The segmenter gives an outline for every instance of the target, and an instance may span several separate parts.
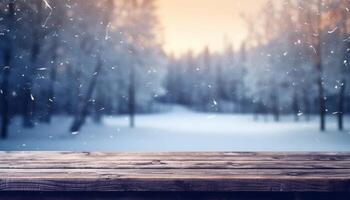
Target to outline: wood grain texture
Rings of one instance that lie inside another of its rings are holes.
[[[291,193],[283,192],[285,193],[267,192],[197,192],[187,192],[183,193],[179,192],[83,192],[85,193],[77,192],[64,192],[66,193],[58,192],[4,192],[0,194],[0,199],[11,200],[82,200],[131,200],[190,200],[202,199],[209,200],[349,200],[349,193]]]
[[[43,192],[4,192],[0,194],[0,199],[11,200],[82,200],[131,200],[190,200],[200,199],[211,200],[349,200],[349,193],[291,193],[283,192],[285,193],[267,192],[197,192],[187,192],[183,193],[179,192],[83,192]]]
[[[85,192],[89,191],[104,192],[246,192],[250,191],[261,192],[350,192],[350,153],[274,153],[264,152],[260,153],[248,152],[193,152],[171,153],[99,153],[41,152],[0,152],[0,191],[42,191]]]

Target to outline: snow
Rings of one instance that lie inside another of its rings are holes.
[[[260,121],[254,121],[252,115],[220,114],[197,113],[178,106],[166,113],[136,116],[136,128],[132,129],[127,126],[129,122],[127,116],[104,117],[103,124],[98,125],[88,120],[81,131],[72,133],[68,132],[72,119],[64,116],[54,117],[51,125],[38,123],[34,129],[22,129],[20,118],[15,118],[10,128],[10,135],[8,139],[0,141],[0,150],[21,150],[60,151],[105,151],[109,152],[122,151],[136,151],[140,152],[145,151],[350,151],[350,127],[345,127],[347,131],[340,132],[336,130],[336,117],[329,114],[327,124],[327,132],[318,132],[318,118],[314,115],[310,122],[303,121],[302,116],[300,122],[294,122],[291,116],[284,116],[281,122],[273,122],[272,117],[266,122],[261,116]],[[345,119],[345,126],[350,120],[349,115]]]

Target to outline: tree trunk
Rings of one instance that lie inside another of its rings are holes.
[[[294,119],[296,122],[299,121],[299,114],[300,110],[299,105],[298,96],[296,92],[294,92],[293,103],[292,103],[293,105]]]
[[[343,123],[344,107],[344,103],[345,91],[346,83],[345,78],[343,81],[342,79],[340,91],[339,93],[338,106],[338,128],[341,132],[343,129]]]
[[[47,110],[44,121],[48,123],[50,123],[53,112],[53,108],[55,99],[55,90],[54,85],[56,81],[57,71],[56,67],[57,68],[56,64],[57,56],[56,51],[58,47],[58,36],[55,36],[54,39],[52,49],[52,65],[50,71],[50,77],[48,89],[47,102]]]
[[[269,121],[269,111],[268,106],[263,104],[262,107],[262,112],[264,116],[264,121],[267,122]]]
[[[79,107],[81,102],[83,102],[84,98],[83,99],[82,82],[82,73],[81,69],[82,65],[80,63],[79,68],[79,69],[75,71],[75,80],[76,80],[75,84],[76,88],[75,88],[76,100],[74,104],[73,105],[74,108],[72,110],[75,115],[79,113]]]
[[[104,97],[102,92],[98,92],[96,95],[95,101],[94,104],[95,111],[93,119],[96,124],[100,124],[102,120],[102,116],[105,108],[104,105]],[[97,87],[98,89],[96,90],[100,91],[102,90],[101,87]],[[98,85],[100,85],[99,83]]]
[[[11,53],[11,47],[9,47],[5,50],[4,55],[5,67],[3,71],[3,80],[1,85],[2,101],[2,118],[1,123],[2,121],[1,132],[1,138],[6,139],[8,134],[9,116],[9,77],[10,71]]]
[[[325,126],[325,117],[326,113],[325,100],[323,83],[322,76],[322,71],[323,73],[322,66],[322,50],[321,45],[322,47],[321,40],[321,32],[322,34],[321,27],[321,21],[322,15],[321,17],[322,9],[322,1],[318,0],[318,13],[319,11],[318,22],[317,27],[318,29],[316,49],[316,68],[318,75],[317,83],[318,89],[319,112],[320,118],[320,129],[321,131],[325,131],[326,127]]]
[[[11,36],[13,27],[15,8],[14,2],[15,1],[11,0],[8,5],[8,25],[9,23],[8,27],[10,36],[7,37],[7,46],[4,51],[3,57],[5,66],[3,70],[3,74],[1,86],[2,100],[2,104],[1,108],[2,108],[1,129],[1,138],[5,139],[8,135],[8,127],[10,122],[9,115],[10,115],[9,110],[9,78],[11,70],[12,50],[12,40]]]
[[[318,80],[318,89],[319,93],[318,96],[319,106],[320,124],[320,129],[321,131],[325,131],[326,127],[325,126],[325,118],[326,112],[325,103],[324,90],[323,86],[322,79],[321,75],[319,75]],[[319,74],[321,74],[321,64],[318,64],[318,65],[317,69],[319,70]]]
[[[34,126],[34,120],[33,116],[34,106],[34,101],[35,101],[34,97],[32,93],[32,80],[30,80],[28,79],[25,83],[23,90],[24,97],[23,98],[23,127],[28,128],[33,128]]]
[[[70,132],[76,132],[80,131],[81,127],[85,122],[86,116],[87,118],[89,103],[90,105],[92,95],[94,91],[97,81],[97,79],[102,68],[102,62],[100,58],[98,58],[98,59],[94,73],[94,74],[88,87],[86,95],[82,102],[80,102],[76,116],[70,130],[72,131]]]
[[[37,59],[40,51],[40,45],[38,42],[37,34],[34,35],[34,40],[32,45],[31,54],[31,66],[28,70],[26,80],[24,84],[23,91],[24,96],[23,99],[23,126],[26,128],[33,128],[34,126],[34,114],[33,116],[35,99],[32,93],[33,82],[32,79],[34,75],[34,69],[36,66]]]
[[[128,101],[129,119],[129,126],[132,128],[134,128],[135,124],[135,88],[135,66],[132,64],[129,74],[129,88],[128,92],[129,94]]]
[[[303,89],[303,94],[304,110],[305,120],[308,121],[310,121],[310,113],[311,115],[310,103],[308,97],[308,93],[307,89]]]
[[[43,37],[43,32],[41,23],[43,19],[43,2],[41,1],[37,1],[37,7],[38,11],[36,15],[36,20],[34,21],[35,25],[33,28],[32,40],[31,51],[31,57],[30,59],[31,65],[27,70],[27,75],[25,83],[23,90],[24,90],[23,107],[23,126],[27,128],[31,128],[34,127],[34,113],[35,99],[34,99],[32,91],[33,87],[33,80],[35,73],[38,57],[40,53],[41,49],[41,42],[44,36]]]
[[[53,110],[55,98],[54,96],[55,94],[54,88],[54,84],[56,80],[56,69],[52,69],[52,71],[50,73],[51,80],[50,80],[48,92],[47,103],[47,111],[46,115],[45,122],[50,123],[53,114]]]
[[[28,73],[23,90],[24,88],[24,93],[23,104],[24,102],[23,109],[23,126],[27,128],[31,128],[34,127],[34,111],[35,101],[34,97],[32,93],[33,81],[32,79],[34,76],[37,61],[40,51],[40,46],[38,37],[38,33],[35,31],[33,38],[34,38],[31,51],[31,66],[28,70]]]
[[[274,118],[275,121],[278,122],[280,121],[279,102],[278,93],[277,95],[277,91],[276,89],[272,95],[272,110]]]

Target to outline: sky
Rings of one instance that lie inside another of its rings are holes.
[[[157,0],[158,15],[162,29],[162,33],[161,38],[163,39],[164,49],[167,53],[172,53],[175,55],[180,55],[187,52],[190,48],[195,53],[200,52],[207,45],[212,52],[217,52],[223,49],[225,43],[232,43],[234,48],[238,48],[246,38],[247,34],[246,24],[241,15],[256,15],[259,10],[267,0]]]

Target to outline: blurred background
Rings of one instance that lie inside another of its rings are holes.
[[[249,0],[245,1],[227,0],[108,0],[1,0],[0,5],[0,90],[1,131],[0,150],[62,150],[85,151],[350,151],[350,9],[350,0]]]

